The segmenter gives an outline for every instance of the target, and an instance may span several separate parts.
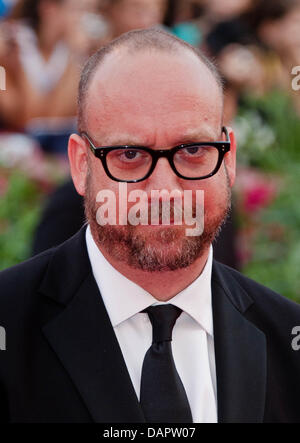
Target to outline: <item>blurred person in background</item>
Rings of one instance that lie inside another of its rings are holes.
[[[215,16],[223,19],[216,23],[206,37],[205,47],[208,54],[217,58],[218,64],[226,82],[225,109],[225,121],[230,122],[236,114],[239,99],[244,92],[262,94],[275,86],[280,86],[290,91],[290,78],[291,66],[297,62],[300,34],[299,30],[300,18],[299,0],[254,0],[250,1],[244,0],[239,3],[234,1],[229,0],[229,4],[233,6],[236,3],[237,8],[224,8],[224,14],[220,13],[224,4],[216,0],[207,5],[209,11],[208,16]]]
[[[283,10],[283,14],[278,14],[267,18],[261,23],[258,29],[258,37],[269,51],[270,57],[270,67],[277,66],[278,75],[269,76],[269,82],[270,86],[276,85],[284,89],[291,94],[296,110],[300,116],[300,98],[298,94],[294,94],[291,85],[291,71],[294,66],[299,66],[300,62],[300,4],[299,0],[286,0],[284,4],[282,0],[279,3],[279,9]]]
[[[2,129],[11,130],[26,131],[37,137],[44,149],[53,152],[65,152],[68,134],[74,129],[76,110],[76,91],[78,83],[80,67],[89,53],[90,36],[87,31],[88,25],[84,22],[87,13],[97,13],[100,1],[92,0],[79,1],[75,0],[20,0],[13,9],[6,22],[2,23],[0,30],[0,38],[2,43],[0,53],[0,64],[5,67],[7,74],[7,89],[1,96],[0,107],[0,116],[2,124]],[[106,29],[100,29],[97,36],[97,47],[101,42],[101,37],[105,37]]]
[[[0,0],[0,18],[3,17],[5,17],[9,12],[11,8],[16,2],[16,0]]]
[[[114,38],[124,33],[134,29],[143,29],[162,24],[166,9],[166,0],[106,0],[103,5],[103,11],[112,28],[112,34]]]
[[[218,0],[168,0],[168,11],[165,20],[165,25],[171,28],[175,35],[196,46],[200,46],[212,29],[221,22],[229,20],[241,14],[251,6],[253,0],[226,0],[222,1]]]
[[[257,3],[257,0],[202,0],[202,3],[205,8],[205,17],[206,21],[212,25],[229,20],[242,14],[247,10],[251,8],[254,3]]]
[[[193,45],[198,47],[202,42],[204,32],[204,21],[201,19],[204,14],[205,10],[203,6],[203,0],[187,0],[184,2],[180,0],[168,0],[167,5],[167,9],[164,21],[164,25],[172,31],[176,36]]]

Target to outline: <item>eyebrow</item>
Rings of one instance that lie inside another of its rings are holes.
[[[184,143],[191,141],[204,141],[211,142],[218,141],[222,139],[223,130],[222,129],[222,124],[219,128],[219,129],[216,134],[215,130],[208,125],[206,124],[202,124],[201,127],[193,128],[189,129],[184,133],[180,139]]]
[[[212,134],[206,132],[192,131],[187,133],[183,136],[178,139],[179,143],[176,144],[183,144],[193,142],[213,142],[218,140],[218,136],[217,138]]]
[[[222,131],[220,132],[220,136],[216,138],[213,134],[206,131],[199,131],[199,129],[188,131],[183,135],[179,137],[175,143],[172,143],[172,146],[177,146],[182,144],[186,144],[196,142],[213,142],[218,140],[222,138]],[[105,143],[102,143],[101,146],[140,146],[149,147],[151,144],[141,142],[141,139],[137,138],[131,135],[125,134],[123,135],[112,135],[105,138]],[[99,144],[96,146],[100,146]]]
[[[142,143],[140,139],[134,137],[127,134],[125,135],[126,134],[122,135],[117,135],[119,136],[113,135],[106,138],[105,139],[105,143],[102,143],[101,147],[102,146],[147,146]]]

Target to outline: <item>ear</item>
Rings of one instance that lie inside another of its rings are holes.
[[[230,149],[230,151],[225,154],[224,160],[228,174],[230,182],[230,184],[231,188],[234,184],[236,176],[236,139],[233,131],[232,128],[228,127],[227,128],[229,135],[231,144]]]
[[[69,139],[68,148],[68,154],[70,166],[71,174],[73,181],[75,187],[78,193],[83,196],[85,192],[85,187],[86,179],[88,171],[88,154],[86,145],[84,141],[80,136],[76,134],[72,134]]]

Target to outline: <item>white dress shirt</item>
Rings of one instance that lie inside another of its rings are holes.
[[[180,292],[167,302],[176,306],[183,311],[177,320],[173,329],[172,349],[175,365],[186,391],[190,406],[194,423],[217,423],[217,406],[216,377],[211,296],[212,249],[211,246],[208,259],[201,275],[186,288]],[[105,258],[95,243],[88,225],[86,232],[86,240],[88,253],[94,277],[98,286],[124,358],[136,394],[139,400],[142,365],[145,355],[152,343],[152,326],[147,313],[139,312],[149,306],[161,303],[149,293],[117,271]]]

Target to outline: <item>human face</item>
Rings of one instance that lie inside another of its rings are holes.
[[[211,73],[198,59],[195,55],[187,51],[174,55],[150,51],[137,56],[127,54],[123,52],[110,55],[92,79],[86,102],[86,129],[98,146],[135,144],[157,149],[169,148],[184,143],[222,140],[222,94]],[[218,173],[209,179],[199,180],[184,180],[175,175],[166,158],[160,158],[151,176],[142,182],[128,184],[128,190],[141,189],[150,197],[151,191],[165,189],[170,192],[175,189],[180,191],[191,190],[194,196],[197,190],[204,191],[204,233],[198,237],[185,237],[186,226],[99,226],[96,220],[97,203],[96,196],[99,190],[106,189],[112,190],[118,199],[119,195],[118,183],[110,179],[106,174],[99,159],[95,158],[88,150],[86,142],[78,136],[71,136],[69,150],[73,179],[78,192],[85,196],[86,212],[94,238],[100,249],[104,247],[115,259],[123,261],[130,266],[148,271],[172,270],[187,267],[206,252],[227,213],[230,202],[230,189],[233,184],[235,175],[235,146],[233,136],[230,130],[231,146]]]
[[[117,0],[119,1],[112,2],[112,5],[108,8],[110,13],[108,13],[111,24],[114,29],[114,34],[116,36],[134,29],[148,28],[160,24],[163,19],[166,7],[166,0]]]
[[[243,13],[248,11],[252,6],[253,0],[222,0],[224,1],[216,0],[207,0],[205,5],[210,15],[215,18],[216,21],[228,20],[231,18],[236,17]]]

